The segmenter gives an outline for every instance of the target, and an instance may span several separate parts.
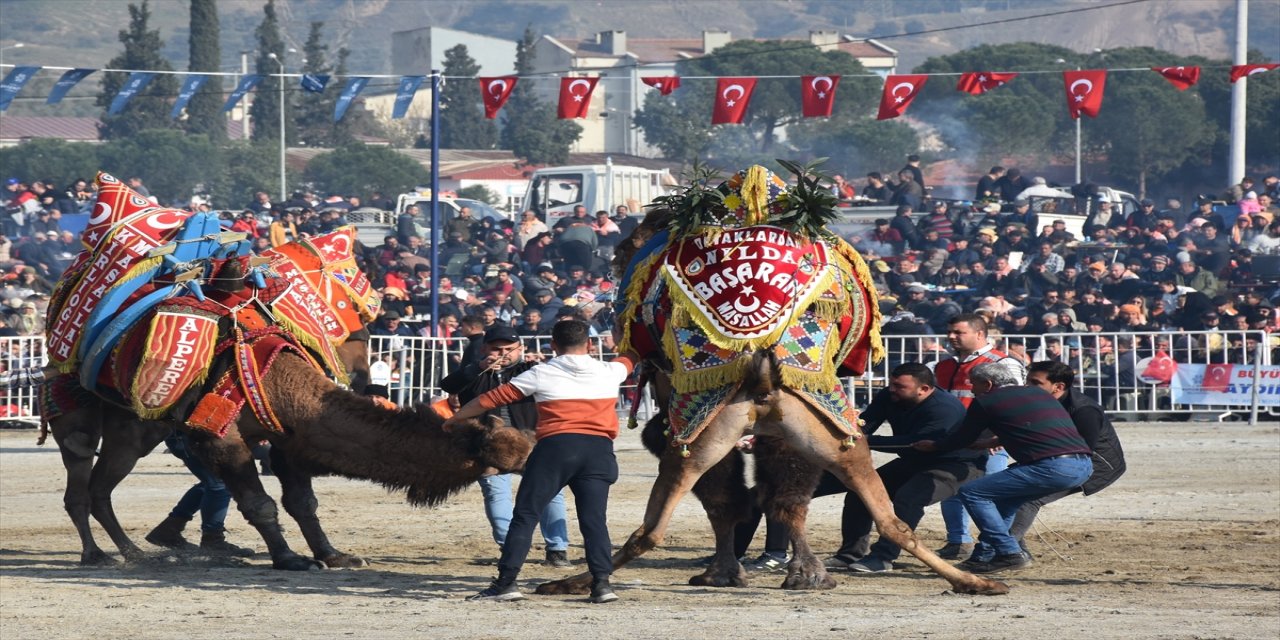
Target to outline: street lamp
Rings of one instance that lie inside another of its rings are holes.
[[[280,167],[280,203],[287,201],[286,172],[286,131],[285,108],[285,94],[284,90],[285,80],[285,66],[283,61],[275,52],[270,52],[267,56],[278,64],[280,73],[279,82],[279,119]],[[296,49],[290,48],[287,52],[296,53]]]

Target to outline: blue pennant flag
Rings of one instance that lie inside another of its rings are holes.
[[[233,109],[236,104],[242,99],[245,94],[256,87],[262,81],[262,75],[250,74],[241,78],[236,88],[228,98],[222,109],[223,112],[227,112]]]
[[[392,119],[400,119],[404,117],[417,91],[426,77],[420,75],[418,76],[404,76],[400,79],[398,89],[393,108]]]
[[[344,88],[335,105],[334,122],[340,121],[344,115],[353,99],[358,95],[369,81],[369,77],[355,77],[350,79]]]
[[[47,104],[51,105],[59,103],[68,92],[72,88],[87,76],[93,73],[96,69],[79,68],[66,71],[56,83],[47,99]]]
[[[143,90],[155,76],[154,72],[136,71],[131,73],[125,84],[119,92],[114,98],[108,110],[108,115],[116,115],[121,112],[132,97]]]
[[[15,66],[0,84],[0,111],[6,110],[13,99],[22,89],[25,85],[41,68],[40,66]]]
[[[204,74],[189,75],[184,81],[177,99],[174,104],[170,114],[171,119],[177,119],[181,112],[199,89],[209,80],[209,76]]]
[[[330,79],[330,75],[324,74],[304,74],[301,79],[300,83],[302,88],[306,91],[312,93],[322,93],[326,87]]]

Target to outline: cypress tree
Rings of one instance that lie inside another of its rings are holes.
[[[582,133],[582,127],[569,120],[559,120],[551,106],[540,101],[535,94],[530,80],[524,79],[516,85],[506,109],[510,115],[501,137],[503,147],[511,150],[518,156],[533,164],[562,164],[567,161],[570,148]],[[535,53],[533,49],[536,38],[532,30],[527,28],[517,48],[516,71],[520,76],[527,76],[532,70]]]
[[[173,128],[174,122],[168,117],[172,98],[176,95],[179,86],[175,75],[162,74],[154,77],[143,91],[133,97],[122,112],[113,116],[103,115],[99,129],[104,140],[129,137],[143,130]],[[146,0],[140,5],[129,4],[130,21],[129,28],[118,33],[125,50],[107,63],[108,68],[142,70],[173,71],[171,67],[161,54],[162,43],[159,31],[147,29],[151,14]],[[104,73],[101,91],[96,100],[98,107],[108,108],[116,95],[128,80],[128,74],[121,72]]]
[[[218,72],[220,67],[219,24],[216,0],[191,0],[189,26],[189,70],[195,72]],[[221,111],[224,98],[222,92],[223,84],[221,76],[211,75],[203,87],[194,95],[187,108],[186,128],[188,132],[205,134],[212,140],[219,141],[226,138],[226,120]]]
[[[469,55],[467,46],[459,44],[445,52],[443,74],[451,78],[441,92],[440,102],[441,112],[441,147],[459,149],[492,149],[497,140],[497,131],[492,122],[484,118],[482,102],[477,98],[475,78],[481,68]]]
[[[300,144],[311,147],[331,147],[332,129],[332,116],[337,96],[341,90],[344,79],[332,76],[323,93],[316,94],[300,90],[296,118],[298,140]],[[306,61],[303,67],[303,74],[332,75],[334,71],[328,61],[328,45],[323,42],[323,22],[312,22],[303,50]]]
[[[285,57],[285,46],[280,31],[274,0],[269,0],[264,7],[264,19],[255,30],[258,46],[258,55],[255,62],[255,73],[262,75],[263,79],[254,92],[254,99],[250,112],[253,125],[252,137],[254,141],[275,141],[279,139],[279,120],[280,89],[283,78],[271,75],[280,73]],[[288,87],[285,87],[286,138],[291,141],[296,139],[293,116],[290,112]],[[276,59],[269,58],[269,54],[275,54]]]

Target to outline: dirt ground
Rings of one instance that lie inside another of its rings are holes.
[[[436,510],[415,509],[373,484],[339,479],[319,480],[320,513],[337,546],[370,559],[370,568],[292,573],[273,571],[265,554],[244,561],[158,554],[149,562],[104,568],[78,567],[79,542],[60,504],[64,475],[55,446],[36,447],[33,431],[0,431],[0,638],[541,638],[865,638],[1280,638],[1280,429],[1273,422],[1255,427],[1239,424],[1124,424],[1120,431],[1131,469],[1117,485],[1091,498],[1070,497],[1043,510],[1032,549],[1036,566],[1006,579],[1013,591],[1002,597],[959,596],[912,558],[904,559],[893,574],[866,576],[837,573],[838,588],[825,592],[783,592],[780,573],[757,576],[751,588],[717,590],[686,585],[711,545],[711,532],[696,499],[682,503],[665,546],[614,575],[619,602],[590,606],[580,597],[531,596],[519,603],[470,603],[463,600],[493,577],[496,548],[489,536],[478,490],[470,489]],[[159,521],[192,480],[178,460],[157,450],[115,492],[117,511],[136,542]],[[622,477],[614,489],[609,519],[615,545],[637,527],[656,466],[631,431],[618,440]],[[817,499],[809,522],[816,549],[828,553],[838,545],[839,498]],[[228,522],[230,540],[262,549],[262,542],[234,510]],[[526,590],[565,571],[530,564],[520,579]],[[940,545],[941,518],[932,507],[919,530],[928,543]],[[285,527],[296,550],[304,546],[292,521]],[[112,550],[104,533],[94,527],[101,545]],[[581,564],[581,548],[575,543],[570,557]],[[278,484],[267,478],[268,489],[278,496]]]

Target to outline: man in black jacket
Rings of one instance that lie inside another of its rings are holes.
[[[1023,538],[1033,523],[1040,507],[1080,491],[1086,496],[1094,494],[1111,485],[1126,471],[1125,458],[1116,430],[1100,405],[1092,398],[1074,388],[1075,373],[1069,365],[1058,361],[1033,362],[1028,368],[1027,382],[1029,386],[1038,386],[1057,398],[1070,415],[1079,432],[1091,449],[1094,465],[1092,473],[1082,486],[1070,490],[1053,493],[1027,502],[1018,509],[1010,532],[1024,547]]]
[[[538,362],[524,357],[523,343],[512,327],[497,324],[483,333],[482,354],[478,360],[463,362],[461,368],[442,379],[440,384],[443,391],[457,396],[460,405],[465,405],[476,397],[499,386],[535,366]],[[494,539],[500,548],[504,545],[514,509],[512,498],[512,473],[483,476],[479,481],[484,499],[486,515],[490,522]],[[543,512],[540,524],[546,545],[546,565],[556,567],[571,567],[567,557],[568,538],[566,509],[563,494],[557,494]],[[532,434],[536,429],[538,417],[534,398],[529,398],[497,408],[492,413],[514,427]]]

